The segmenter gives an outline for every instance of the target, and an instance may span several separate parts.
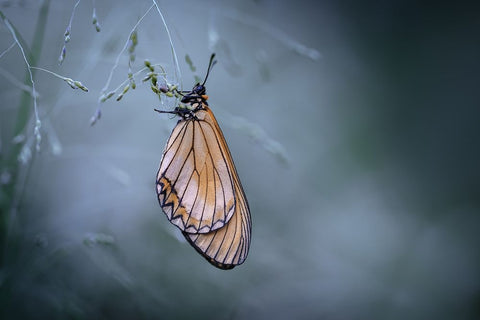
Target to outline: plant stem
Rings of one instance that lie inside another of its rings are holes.
[[[11,251],[11,248],[7,250],[7,245],[9,226],[14,221],[10,221],[10,215],[12,211],[15,197],[21,195],[15,195],[18,177],[19,166],[18,157],[23,146],[22,142],[11,145],[8,157],[2,164],[3,169],[7,171],[10,175],[10,181],[2,187],[3,198],[0,202],[0,248],[4,251],[0,255],[0,267],[4,267],[8,255],[7,251]],[[18,39],[24,50],[29,63],[32,66],[36,65],[40,57],[43,44],[44,37],[49,8],[50,0],[44,0],[39,11],[32,45],[30,50],[17,30],[13,28]],[[24,132],[31,116],[33,110],[32,105],[32,98],[29,92],[22,92],[20,98],[17,115],[12,137],[18,136]],[[34,74],[34,70],[26,70],[24,80],[24,85],[31,86],[30,71]],[[0,12],[1,19],[5,19],[4,13]]]

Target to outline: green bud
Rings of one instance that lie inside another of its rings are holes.
[[[74,81],[74,85],[82,90],[86,92],[88,92],[88,88],[83,85],[80,81]]]
[[[136,46],[138,43],[137,33],[136,30],[133,32],[132,33],[131,37],[130,37],[132,41],[134,46]]]
[[[128,51],[131,53],[133,53],[138,42],[137,33],[135,29],[130,36],[130,42],[128,47]]]
[[[111,98],[115,93],[116,92],[112,91],[107,94],[103,94],[100,98],[100,102],[102,102],[102,103],[106,101],[106,100]]]
[[[149,60],[145,60],[144,63],[145,66],[152,72],[154,72],[154,68],[151,64]]]
[[[97,32],[100,32],[100,23],[99,25],[97,17],[96,15],[96,11],[94,7],[92,17],[92,24],[95,25],[95,28]]]

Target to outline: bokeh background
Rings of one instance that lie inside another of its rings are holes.
[[[113,98],[102,104],[102,117],[92,128],[89,122],[110,72],[134,25],[150,8],[152,1],[96,1],[95,8],[102,31],[97,33],[92,23],[92,1],[81,1],[76,9],[64,63],[57,65],[64,33],[76,1],[0,1],[0,9],[37,56],[35,65],[80,81],[89,88],[89,93],[70,89],[66,83],[44,72],[34,71],[42,135],[40,152],[35,151],[33,101],[24,90],[26,67],[18,47],[6,51],[14,41],[4,22],[0,27],[0,84],[1,233],[0,311],[2,319],[189,319],[480,319],[480,205],[479,134],[480,10],[474,2],[454,3],[419,1],[159,1],[179,59],[182,77],[176,77],[168,38],[158,12],[152,9],[137,27],[138,40],[133,71],[140,70],[145,59],[164,65],[168,80],[190,90],[195,78],[184,58],[188,53],[202,78],[212,51],[219,59],[207,83],[208,100],[226,136],[249,201],[253,219],[253,238],[249,257],[244,264],[228,272],[214,268],[193,250],[164,216],[156,200],[154,184],[161,153],[176,119],[155,113],[153,107],[174,107],[168,101],[163,105],[138,76],[136,90],[131,90],[118,102]],[[129,54],[122,53],[108,90],[112,90],[127,79]]]

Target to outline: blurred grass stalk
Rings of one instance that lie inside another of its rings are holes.
[[[3,274],[2,278],[6,276],[7,266],[9,259],[13,259],[16,252],[16,242],[14,238],[12,240],[11,224],[15,223],[13,214],[16,210],[15,206],[19,203],[14,199],[20,199],[22,195],[16,193],[18,189],[20,165],[19,158],[20,153],[27,140],[26,138],[23,143],[10,144],[9,154],[1,155],[2,170],[7,171],[10,176],[9,182],[2,186],[2,195],[0,203],[0,247],[3,251],[0,255],[0,265]],[[16,28],[12,25],[16,35],[25,52],[27,58],[31,66],[36,66],[41,54],[49,8],[50,0],[44,0],[41,4],[36,25],[31,48],[29,48],[27,44]],[[13,129],[12,138],[25,133],[33,111],[31,93],[22,90],[15,123]],[[25,70],[24,84],[29,87],[32,85],[30,79],[29,70]],[[6,16],[0,11],[1,19],[5,20]],[[35,70],[32,68],[31,72],[34,76]],[[4,288],[4,282],[0,284]]]

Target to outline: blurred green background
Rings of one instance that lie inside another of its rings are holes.
[[[118,103],[113,98],[102,104],[102,117],[92,128],[89,122],[110,72],[134,25],[153,3],[149,1],[96,1],[96,11],[102,32],[97,33],[92,23],[92,2],[84,0],[77,7],[63,65],[57,65],[66,29],[75,1],[0,1],[0,9],[36,55],[31,64],[83,82],[91,91],[72,90],[63,81],[37,69],[34,75],[42,124],[40,152],[35,151],[33,101],[24,91],[26,68],[18,46],[7,52],[14,39],[2,20],[0,34],[0,97],[1,223],[0,318],[5,319],[192,319],[480,319],[480,216],[479,126],[480,12],[478,4],[410,1],[159,1],[173,39],[183,74],[176,79],[168,39],[158,12],[152,9],[137,27],[138,40],[133,71],[138,71],[146,58],[165,67],[170,81],[180,81],[186,91],[194,85],[194,75],[183,58],[188,53],[202,78],[212,51],[219,58],[206,86],[212,108],[226,136],[250,204],[253,221],[253,238],[248,261],[229,272],[213,268],[184,241],[180,233],[168,222],[157,203],[154,185],[162,150],[177,119],[155,113],[153,107],[174,108],[168,102],[163,106],[139,76],[136,90],[130,90]],[[127,79],[129,55],[121,54],[109,91]]]

